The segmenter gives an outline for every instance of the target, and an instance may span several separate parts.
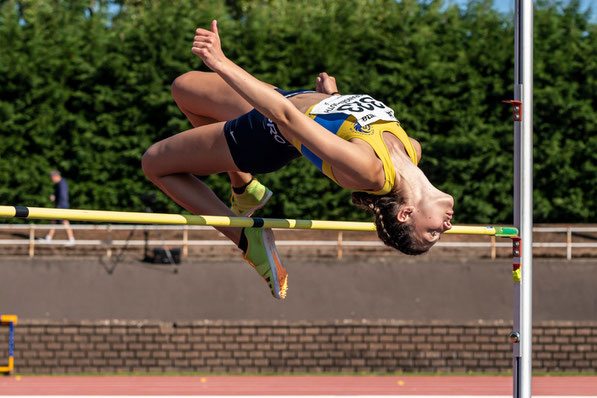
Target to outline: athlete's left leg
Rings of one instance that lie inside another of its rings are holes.
[[[218,122],[234,119],[252,110],[252,106],[218,75],[212,72],[190,71],[176,78],[171,86],[172,95],[177,105],[194,127],[198,127]],[[246,184],[251,181],[253,175],[237,171],[228,172],[232,185],[238,187]]]

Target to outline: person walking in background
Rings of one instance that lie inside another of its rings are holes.
[[[50,196],[50,200],[54,203],[56,208],[69,209],[69,196],[68,185],[66,179],[62,177],[60,172],[56,170],[52,170],[50,173],[50,178],[54,184],[54,194]],[[68,220],[59,220],[65,226],[68,239],[66,246],[74,246],[75,240],[72,229],[70,228],[70,224]],[[44,240],[47,241],[52,241],[56,229],[50,229]],[[53,225],[56,221],[52,221]]]

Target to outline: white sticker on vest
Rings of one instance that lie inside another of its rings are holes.
[[[385,121],[399,121],[395,118],[393,110],[380,101],[376,100],[370,96],[366,95],[343,95],[339,96],[332,96],[322,101],[313,107],[310,113],[318,115],[323,114],[330,114],[341,113],[351,115],[355,118],[360,125],[364,126],[380,120]]]

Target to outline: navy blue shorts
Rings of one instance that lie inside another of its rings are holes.
[[[275,123],[274,123],[255,109],[237,118],[226,122],[224,128],[224,134],[234,162],[241,171],[254,174],[261,173],[268,173],[278,170],[293,160],[301,156],[300,152],[289,142],[283,137]],[[288,91],[275,89],[287,98],[303,92],[316,92],[311,90],[303,90]]]

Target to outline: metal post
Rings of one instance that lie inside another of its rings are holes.
[[[514,120],[514,223],[520,232],[521,242],[520,270],[521,280],[514,284],[514,329],[513,334],[518,333],[518,340],[514,343],[513,354],[514,398],[531,398],[532,354],[532,270],[533,180],[533,133],[532,129],[533,109],[533,0],[515,0],[515,10],[514,39],[515,43],[514,82],[514,100],[520,102],[522,107],[520,120]]]
[[[183,247],[182,258],[188,258],[188,252],[189,248],[188,243],[188,225],[185,225],[183,229]]]
[[[521,353],[520,340],[522,311],[521,310],[521,256],[522,258],[521,250],[522,246],[520,238],[513,238],[513,301],[514,305],[513,312],[513,330],[510,335],[510,340],[513,344],[513,398],[519,398],[522,396],[521,391]]]
[[[342,231],[338,231],[337,242],[337,259],[342,259],[343,255],[343,246],[342,248],[343,240],[343,233]]]
[[[572,227],[568,225],[567,234],[566,252],[566,256],[567,260],[571,260],[572,258]]]
[[[106,256],[109,260],[112,256],[112,232],[110,223],[107,227],[106,232],[107,230],[106,237]]]
[[[34,257],[35,243],[35,226],[34,224],[30,224],[29,237],[29,257]]]

